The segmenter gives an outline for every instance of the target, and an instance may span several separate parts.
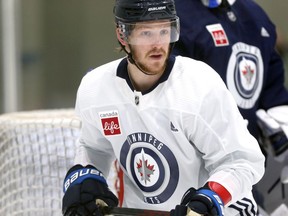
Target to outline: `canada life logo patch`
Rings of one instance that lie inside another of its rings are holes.
[[[212,25],[207,25],[206,28],[208,30],[212,37],[215,45],[217,47],[221,46],[225,46],[229,45],[229,42],[225,32],[221,24],[214,24]]]
[[[119,118],[119,114],[117,110],[114,110],[110,111],[100,112],[99,115],[101,122],[103,130],[105,136],[120,135],[121,133],[120,123]]]

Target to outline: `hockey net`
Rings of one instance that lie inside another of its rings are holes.
[[[73,160],[75,152],[75,143],[81,127],[81,122],[74,114],[73,109],[62,109],[60,110],[44,110],[10,113],[0,115],[0,211],[0,215],[7,216],[31,216],[47,216],[53,215],[57,216],[61,215],[62,190],[63,180],[69,167],[73,164]]]

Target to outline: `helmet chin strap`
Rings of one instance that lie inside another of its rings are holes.
[[[137,64],[137,63],[134,59],[131,51],[130,53],[125,49],[127,48],[123,47],[124,51],[126,52],[128,61],[132,64],[133,64],[142,72],[146,75],[152,75],[148,73],[143,69],[138,65],[140,64]]]
[[[152,75],[148,73],[137,64],[132,55],[132,52],[129,53],[124,45],[118,40],[118,42],[120,45],[123,51],[127,54],[127,58],[130,63],[135,65],[138,69],[146,75]],[[130,49],[131,51],[131,48],[129,45]]]

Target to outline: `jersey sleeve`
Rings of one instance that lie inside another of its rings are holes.
[[[91,96],[89,88],[84,85],[88,83],[84,81],[90,78],[85,76],[81,83],[77,93],[76,103],[75,108],[76,114],[80,117],[81,121],[81,129],[79,138],[77,141],[76,152],[74,162],[76,164],[80,164],[84,166],[90,164],[92,165],[102,172],[105,177],[108,176],[112,161],[115,159],[114,152],[110,143],[103,135],[99,129],[96,122],[97,116],[94,116],[98,113],[93,111],[93,107],[90,107]]]
[[[77,147],[74,162],[76,164],[80,164],[84,166],[90,164],[94,166],[101,171],[106,178],[108,176],[112,161],[113,161],[114,157],[112,154],[113,150],[109,142],[104,138],[102,136],[98,129],[84,121],[82,121],[82,126],[80,136],[77,142]]]
[[[264,173],[264,157],[255,138],[249,133],[245,122],[238,110],[235,102],[231,94],[225,86],[220,77],[215,76],[217,86],[210,82],[211,87],[205,96],[199,110],[199,115],[197,120],[195,136],[190,139],[202,154],[205,168],[209,173],[209,177],[208,181],[219,183],[228,190],[232,197],[231,201],[228,204],[232,203],[242,198],[251,191],[253,185],[261,179]]]
[[[280,55],[278,54],[276,50],[272,50],[271,52],[271,56],[268,67],[267,72],[267,79],[266,77],[267,82],[263,89],[262,96],[260,100],[260,108],[262,108],[266,110],[272,107],[278,106],[281,105],[287,105],[288,103],[288,93],[286,87],[285,89],[284,81],[284,77],[285,73],[284,69],[284,65]]]

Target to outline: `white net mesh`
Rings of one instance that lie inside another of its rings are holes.
[[[61,215],[62,190],[63,180],[69,167],[72,165],[75,152],[75,143],[80,130],[81,124],[80,120],[74,115],[74,111],[69,109],[63,110],[45,110],[11,113],[0,115],[0,211],[0,215],[7,216],[37,216],[57,216]]]

